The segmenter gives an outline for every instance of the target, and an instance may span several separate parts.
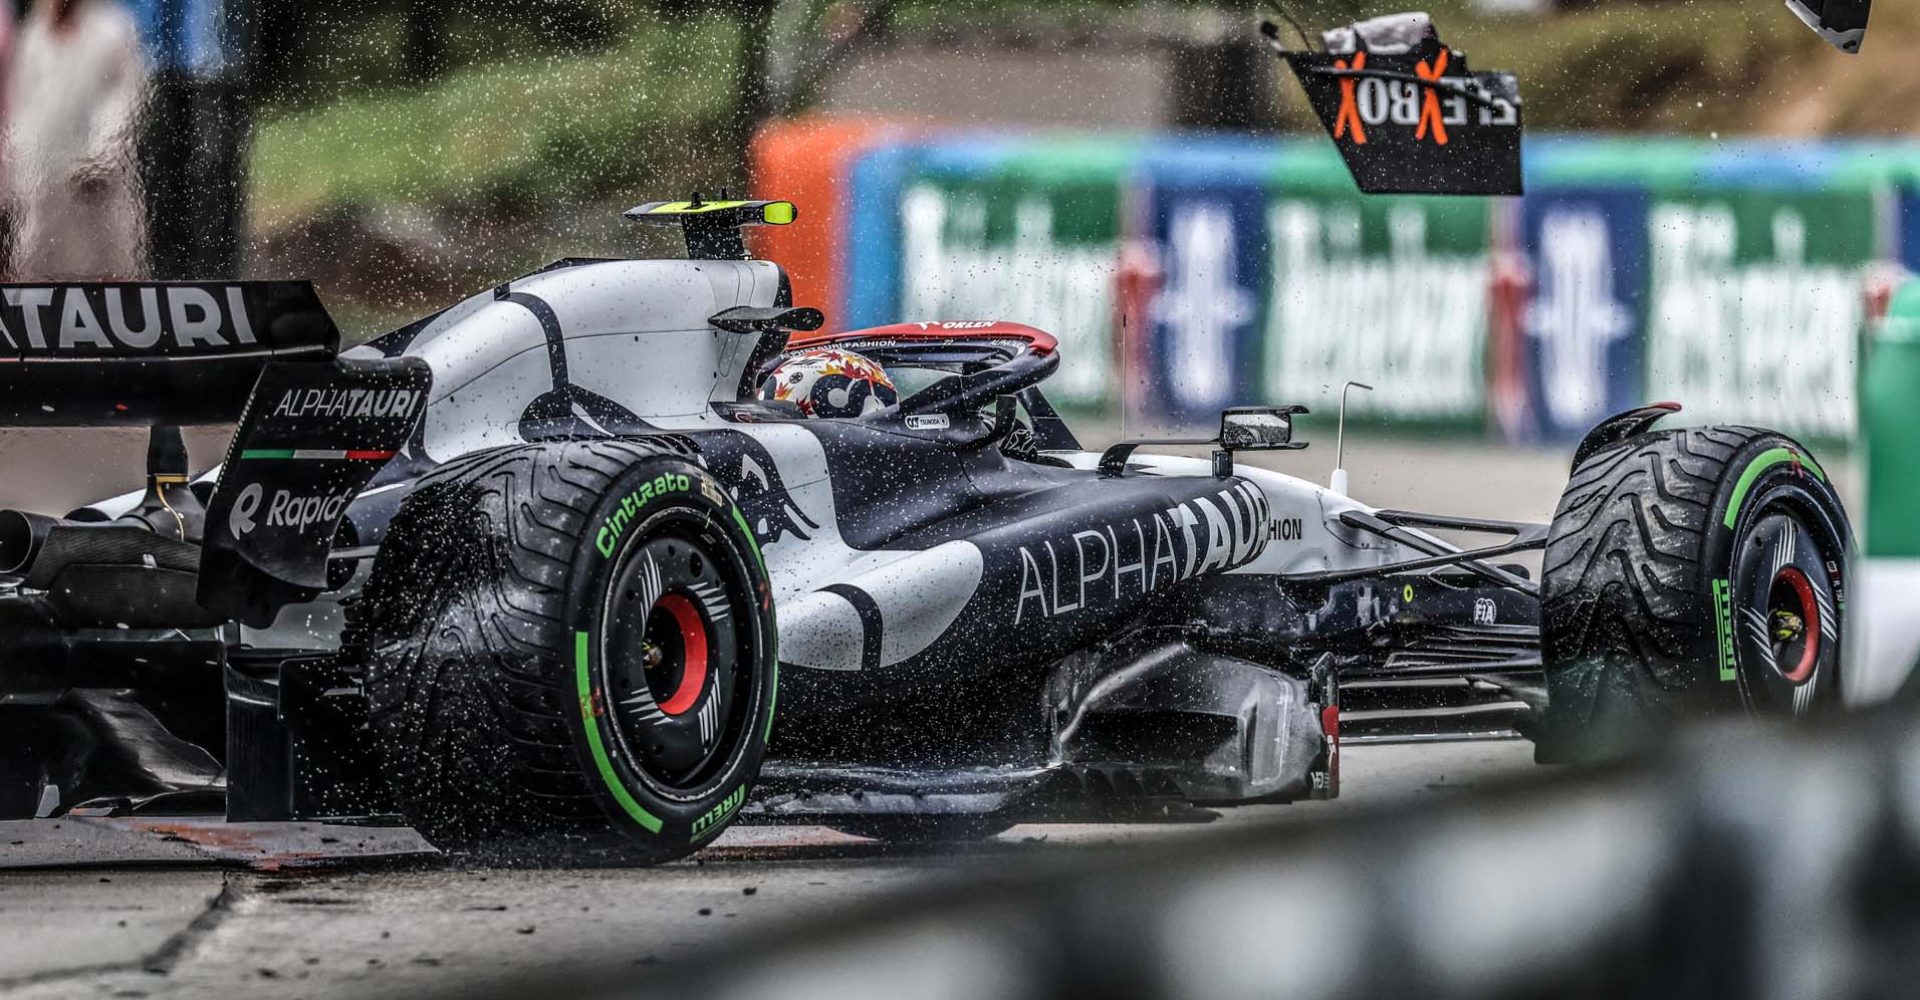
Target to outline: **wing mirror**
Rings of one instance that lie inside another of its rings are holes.
[[[1292,442],[1292,417],[1309,411],[1306,406],[1235,406],[1222,411],[1220,433],[1216,438],[1204,440],[1180,439],[1144,439],[1123,441],[1108,448],[1099,459],[1098,470],[1102,478],[1117,478],[1124,475],[1127,461],[1140,445],[1216,445],[1217,449],[1212,456],[1213,473],[1218,479],[1233,475],[1233,452],[1263,450],[1299,450],[1307,447],[1307,442]]]
[[[1307,412],[1306,406],[1274,406],[1233,407],[1222,411],[1218,444],[1223,451],[1297,450],[1306,447],[1304,442],[1295,443],[1292,439],[1292,424],[1294,415]]]

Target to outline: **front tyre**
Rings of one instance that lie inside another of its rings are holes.
[[[363,661],[377,751],[403,816],[436,845],[508,861],[654,863],[685,855],[713,838],[737,815],[764,755],[774,709],[777,678],[774,621],[766,573],[750,531],[717,481],[671,444],[642,440],[533,444],[470,455],[426,477],[396,516],[350,622],[344,654]]]
[[[1825,474],[1805,448],[1781,434],[1756,428],[1707,426],[1641,434],[1595,452],[1576,467],[1552,522],[1543,568],[1541,602],[1542,655],[1549,695],[1537,752],[1541,760],[1585,759],[1624,752],[1682,718],[1733,713],[1798,716],[1840,700],[1839,667],[1851,532],[1845,510]]]

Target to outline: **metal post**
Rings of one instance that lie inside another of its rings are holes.
[[[1343,496],[1347,494],[1347,477],[1343,459],[1345,414],[1348,391],[1355,386],[1372,392],[1373,386],[1350,380],[1343,385],[1340,397],[1336,443],[1336,460],[1330,483],[1330,491]]]

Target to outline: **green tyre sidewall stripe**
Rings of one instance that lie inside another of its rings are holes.
[[[1827,481],[1825,473],[1811,457],[1802,451],[1787,447],[1775,447],[1759,454],[1749,461],[1737,481],[1724,512],[1722,523],[1728,530],[1735,528],[1741,510],[1756,481],[1770,468],[1783,463],[1797,463],[1823,482]]]
[[[620,780],[606,749],[592,710],[591,657],[591,635],[585,631],[575,631],[575,654],[577,690],[585,735],[598,775],[622,808],[633,820],[650,833],[659,833],[663,827],[662,821],[638,803]]]
[[[1736,530],[1748,498],[1763,475],[1781,465],[1791,465],[1812,473],[1821,482],[1826,483],[1826,474],[1809,453],[1795,447],[1775,446],[1760,452],[1747,461],[1735,482],[1719,524],[1729,533],[1724,560],[1733,558],[1737,548]],[[1723,573],[1711,580],[1717,655],[1717,680],[1723,683],[1737,683],[1739,679],[1735,653],[1731,600],[1731,580],[1724,574],[1731,567],[1723,567]]]
[[[568,713],[590,781],[600,790],[610,816],[634,835],[684,853],[721,832],[743,804],[771,732],[778,683],[776,638],[766,566],[747,522],[719,482],[688,459],[666,455],[642,460],[617,479],[585,521],[569,579],[568,620],[572,639],[574,712]],[[641,802],[609,743],[604,695],[598,691],[599,653],[595,639],[604,592],[622,555],[645,535],[636,528],[667,509],[673,500],[693,510],[710,511],[705,524],[728,541],[754,592],[740,596],[743,611],[755,618],[755,656],[764,657],[766,682],[757,698],[765,718],[757,734],[750,727],[741,733],[750,745],[710,789],[680,805],[661,809],[650,804],[660,796],[648,793]]]
[[[777,616],[769,615],[767,623],[767,638],[772,652],[771,661],[771,689],[762,739],[770,740],[776,712],[779,668],[777,622]],[[746,540],[764,580],[770,579],[761,550],[751,528],[738,507],[733,506],[731,511],[734,521]],[[769,594],[767,600],[772,600]]]
[[[1711,567],[1709,589],[1717,654],[1716,669],[1707,674],[1724,691],[1743,684],[1735,636],[1733,571],[1746,525],[1764,509],[1771,509],[1782,482],[1797,479],[1800,498],[1793,513],[1823,546],[1829,540],[1841,550],[1835,558],[1843,576],[1832,588],[1837,609],[1844,608],[1853,539],[1845,510],[1825,470],[1802,444],[1771,431],[1765,447],[1747,457],[1725,495],[1724,505],[1706,527],[1710,534],[1705,563]],[[1832,539],[1828,539],[1826,518],[1831,516]]]

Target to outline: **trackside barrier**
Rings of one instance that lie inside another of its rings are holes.
[[[1851,695],[1865,700],[1880,697],[1905,679],[1920,657],[1920,281],[1907,281],[1893,290],[1884,318],[1871,322],[1863,353],[1860,400],[1865,476],[1865,525],[1855,564],[1854,610],[1849,661]]]
[[[1360,195],[1322,138],[1260,139],[1213,135],[1129,136],[926,131],[870,137],[837,160],[763,142],[759,156],[841,173],[835,232],[841,265],[795,293],[835,306],[848,327],[916,318],[1016,317],[1057,333],[1067,358],[1054,391],[1078,409],[1112,410],[1124,392],[1162,425],[1198,425],[1227,401],[1326,404],[1349,377],[1380,387],[1353,406],[1356,417],[1401,427],[1565,444],[1606,413],[1652,399],[1683,398],[1694,420],[1764,422],[1831,447],[1854,441],[1862,277],[1875,267],[1920,263],[1920,143],[1731,141],[1565,136],[1528,140],[1526,198],[1502,200]]]
[[[1920,732],[1911,705],[1806,730],[1770,731],[1741,727],[1694,734],[1653,758],[1599,773],[1551,772],[1442,799],[1342,815],[1335,822],[1238,824],[1222,833],[1090,858],[1061,847],[1025,853],[1008,843],[991,879],[806,920],[636,980],[630,944],[598,965],[573,961],[562,975],[527,972],[529,982],[494,981],[500,997],[528,987],[580,997],[827,998],[1213,998],[1798,997],[1843,998],[1909,995],[1920,969]]]

